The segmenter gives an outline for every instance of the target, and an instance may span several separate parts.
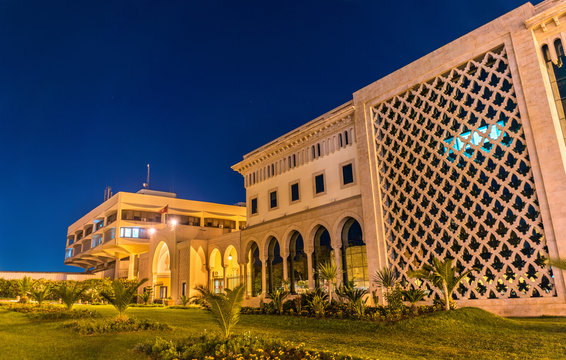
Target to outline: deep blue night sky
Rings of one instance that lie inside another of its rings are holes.
[[[63,266],[66,227],[103,201],[104,186],[110,185],[114,191],[137,191],[145,180],[146,163],[151,163],[153,189],[177,192],[179,197],[232,204],[246,199],[240,175],[229,169],[246,153],[351,99],[351,93],[524,3],[520,1],[485,0],[467,1],[368,1],[346,0],[294,1],[50,1],[0,0],[0,209],[0,270],[77,271],[81,269]]]

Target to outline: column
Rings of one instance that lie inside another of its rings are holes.
[[[120,260],[120,256],[118,255],[116,255],[115,258],[115,266],[114,279],[119,279]]]
[[[266,287],[267,283],[266,278],[266,261],[264,260],[265,261],[261,261],[262,271],[262,290],[261,295],[264,296],[266,295]]]
[[[223,288],[224,290],[229,287],[228,286],[227,279],[228,279],[227,275],[227,271],[228,267],[227,265],[223,265]]]
[[[128,280],[131,280],[135,278],[136,277],[135,270],[135,264],[137,256],[138,255],[132,254],[129,257],[128,276]]]
[[[313,290],[314,288],[314,280],[313,267],[313,263],[312,259],[313,251],[308,251],[310,252],[305,251],[306,255],[307,255],[308,281],[309,290]]]
[[[342,259],[342,247],[338,247],[334,249],[335,261],[337,271],[336,274],[336,288],[338,288],[342,283],[343,277],[343,273],[342,269],[343,269],[341,258]]]
[[[283,255],[283,264],[282,262],[283,268],[283,279],[284,285],[285,283],[284,290],[290,291],[289,290],[289,286],[285,284],[288,282],[288,257],[285,255]]]

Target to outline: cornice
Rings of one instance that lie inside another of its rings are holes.
[[[547,32],[547,25],[552,24],[555,26],[560,26],[560,17],[566,14],[566,2],[561,0],[548,0],[540,4],[534,9],[536,10],[541,9],[542,11],[536,15],[526,20],[525,23],[526,28],[530,30],[537,30],[539,27],[543,32]]]
[[[324,114],[270,142],[263,146],[245,155],[244,160],[232,166],[233,170],[243,174],[244,171],[265,161],[273,161],[274,159],[290,152],[297,147],[301,146],[319,138],[338,127],[353,121],[354,106],[352,101],[349,102]]]

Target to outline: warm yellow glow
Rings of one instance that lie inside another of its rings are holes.
[[[150,228],[149,231],[150,235],[156,234],[154,233],[156,232],[155,228]]]
[[[174,227],[177,225],[177,219],[173,219],[170,221],[170,225]]]

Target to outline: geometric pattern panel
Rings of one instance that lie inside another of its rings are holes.
[[[555,296],[554,281],[551,270],[542,264],[548,253],[530,161],[505,48],[501,46],[485,53],[447,72],[376,105],[371,109],[381,191],[388,259],[391,267],[400,275],[403,282],[417,284],[407,276],[407,271],[417,269],[434,258],[454,258],[460,270],[477,268],[454,292],[455,299],[482,299]]]

